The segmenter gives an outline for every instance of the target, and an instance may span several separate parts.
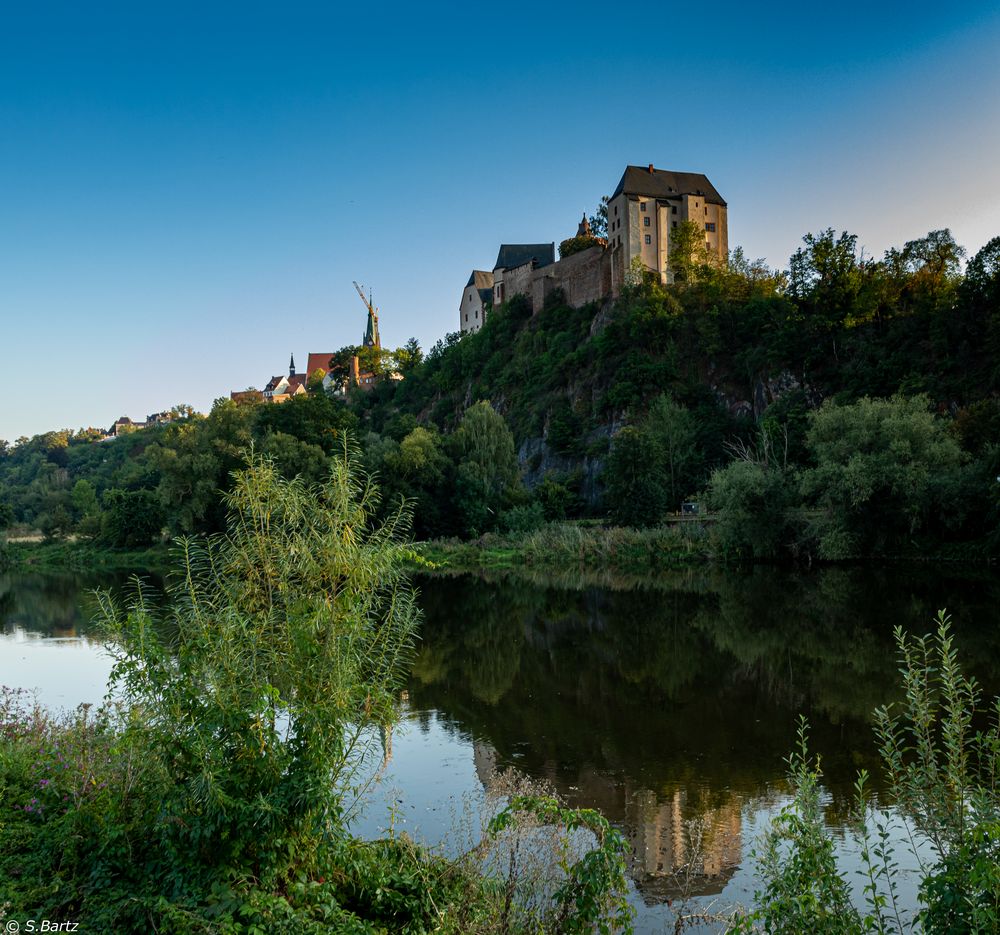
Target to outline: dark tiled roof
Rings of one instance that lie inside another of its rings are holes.
[[[543,267],[555,262],[555,243],[546,244],[505,244],[501,245],[496,263],[494,268],[510,269],[518,267],[534,260],[536,267]]]
[[[493,302],[493,287],[478,289],[479,296],[484,306]]]
[[[660,198],[669,198],[684,194],[704,196],[706,202],[726,206],[725,201],[703,173],[688,173],[657,169],[650,172],[648,167],[641,167],[628,165],[617,187],[611,197],[614,198],[621,194],[632,195],[641,195]]]
[[[477,290],[492,289],[494,283],[494,279],[492,271],[473,270],[467,283],[467,287],[475,285]]]

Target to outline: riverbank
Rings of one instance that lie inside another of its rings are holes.
[[[165,544],[139,549],[112,549],[103,547],[87,541],[18,541],[0,543],[0,570],[7,568],[27,568],[43,571],[128,571],[132,570],[153,571],[167,568],[169,561],[169,546]]]
[[[489,533],[475,540],[439,539],[416,544],[415,549],[423,558],[434,564],[457,570],[501,569],[530,567],[611,569],[623,572],[646,572],[680,568],[704,563],[716,557],[709,539],[701,524],[674,525],[644,529],[573,523],[551,523],[531,532],[518,534]]]

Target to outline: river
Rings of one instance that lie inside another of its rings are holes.
[[[770,817],[788,800],[783,760],[793,746],[798,715],[809,718],[813,749],[823,757],[827,820],[849,873],[857,869],[856,848],[847,832],[852,786],[860,766],[877,773],[870,712],[899,696],[893,627],[916,633],[930,632],[938,608],[951,612],[961,660],[991,693],[1000,688],[1000,577],[990,570],[929,566],[825,568],[808,574],[764,567],[747,571],[697,569],[641,579],[568,574],[510,578],[464,575],[418,578],[424,621],[405,695],[404,720],[393,736],[392,755],[355,826],[360,834],[375,834],[389,826],[446,849],[458,847],[456,829],[481,802],[483,789],[508,767],[552,787],[571,805],[599,808],[630,840],[638,932],[667,931],[679,906],[716,911],[751,898],[755,884],[752,848]],[[34,689],[49,707],[65,708],[102,699],[111,661],[88,623],[94,586],[120,587],[121,579],[28,574],[0,575],[0,684]],[[917,881],[904,877],[904,890],[912,901]]]

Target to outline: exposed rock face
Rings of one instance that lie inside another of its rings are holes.
[[[724,408],[733,416],[757,420],[761,417],[768,407],[790,392],[802,390],[810,406],[816,408],[823,402],[823,395],[807,382],[802,381],[788,370],[784,370],[773,376],[765,374],[758,376],[750,386],[750,399],[733,390],[732,384],[726,385],[724,378],[713,373],[714,366],[709,364],[709,384],[720,404]]]
[[[581,493],[587,504],[592,507],[599,505],[605,491],[601,476],[606,458],[606,453],[614,436],[626,423],[622,415],[616,415],[613,421],[599,426],[586,435],[585,448],[591,450],[601,442],[606,442],[602,455],[567,456],[554,451],[543,436],[526,439],[519,446],[518,457],[525,485],[531,490],[542,482],[548,472],[564,475],[582,471]],[[708,382],[720,405],[735,417],[758,420],[769,406],[788,393],[800,390],[804,393],[811,407],[818,407],[822,401],[822,394],[786,369],[773,376],[765,374],[758,377],[751,385],[750,399],[741,393],[709,364]],[[601,317],[600,312],[594,322]]]
[[[604,487],[601,476],[607,454],[585,455],[581,458],[565,456],[553,451],[543,436],[524,440],[517,451],[524,484],[530,489],[542,482],[548,473],[567,474],[578,471],[582,472],[581,485],[581,494],[586,503],[592,507],[599,504],[603,496]],[[606,450],[612,437],[623,425],[622,421],[617,420],[600,426],[587,434],[585,441],[586,448],[601,447]]]

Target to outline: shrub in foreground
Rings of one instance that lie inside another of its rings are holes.
[[[116,660],[112,676],[112,701],[56,719],[18,692],[0,697],[0,911],[23,925],[29,918],[79,922],[82,931],[188,933],[324,933],[582,931],[581,925],[626,932],[631,924],[622,904],[624,842],[603,823],[543,802],[547,817],[568,823],[589,821],[598,845],[566,869],[567,885],[536,913],[511,913],[526,897],[469,863],[436,857],[404,837],[360,842],[347,832],[345,812],[370,768],[381,760],[399,707],[399,692],[418,618],[413,591],[403,572],[409,516],[404,508],[376,524],[377,492],[356,472],[346,450],[322,486],[283,479],[274,464],[257,460],[233,479],[227,533],[212,539],[181,541],[177,575],[162,597],[139,585],[124,606],[103,594],[102,615]],[[521,801],[491,834],[498,834],[531,806]]]
[[[936,634],[915,639],[896,628],[905,696],[898,709],[882,707],[876,711],[876,733],[890,799],[921,868],[920,903],[911,913],[904,910],[899,891],[900,871],[888,822],[893,819],[874,807],[864,771],[858,776],[855,834],[860,845],[863,899],[860,906],[852,900],[848,877],[836,863],[833,839],[823,821],[819,762],[808,755],[805,721],[801,722],[799,749],[788,759],[794,799],[773,822],[761,852],[761,887],[755,895],[756,907],[733,923],[732,931],[782,933],[878,933],[920,931],[952,935],[1000,931],[1000,795],[996,782],[1000,769],[1000,698],[986,711],[980,710],[981,692],[973,679],[964,676],[958,663],[948,618],[941,612]]]

